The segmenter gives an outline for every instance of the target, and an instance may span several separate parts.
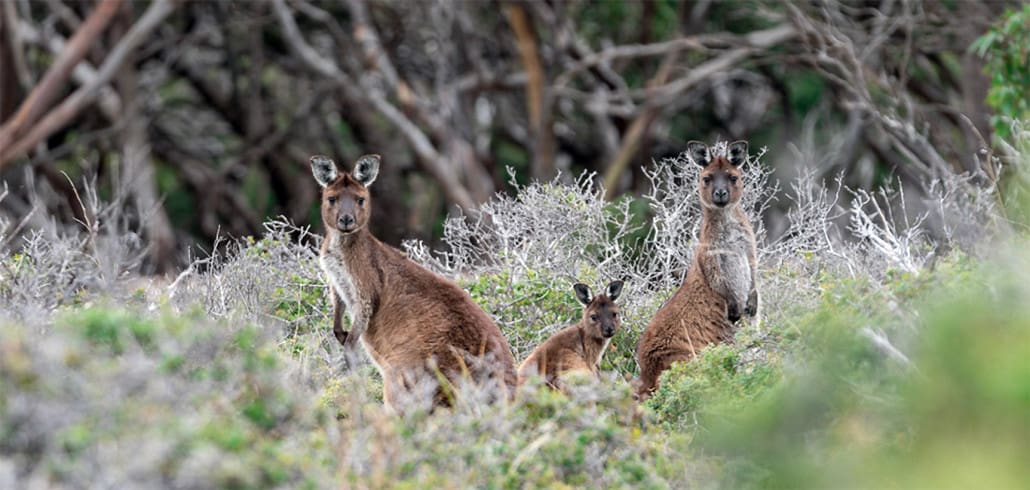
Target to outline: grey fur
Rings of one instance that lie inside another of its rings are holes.
[[[357,161],[352,174],[355,179],[363,185],[367,187],[371,185],[375,180],[379,172],[381,159],[380,155],[374,154],[361,156]]]
[[[711,155],[707,145],[698,141],[690,141],[687,145],[688,154],[695,163],[703,167],[708,165],[711,160]]]
[[[754,253],[753,239],[734,217],[732,210],[713,210],[711,214],[713,228],[715,234],[711,239],[710,248],[707,253],[711,257],[717,259],[702,261],[706,278],[712,288],[738,309],[744,307],[753,310],[751,298],[755,291],[755,265],[750,259]],[[753,311],[748,314],[754,315]]]
[[[575,291],[577,299],[584,305],[589,305],[593,298],[587,285],[580,283],[576,283],[573,287]]]
[[[310,162],[313,174],[316,180],[322,187],[326,187],[331,184],[337,179],[339,174],[336,166],[331,158],[321,155],[315,155],[310,158]]]
[[[729,162],[736,167],[748,162],[748,142],[741,140],[729,144],[727,152]]]
[[[614,301],[618,298],[621,293],[623,285],[623,281],[618,280],[610,283],[607,288],[607,293],[610,299]]]

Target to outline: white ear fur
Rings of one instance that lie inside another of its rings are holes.
[[[322,155],[315,155],[310,158],[310,163],[313,174],[316,180],[322,187],[326,187],[334,182],[338,176],[338,171],[335,164],[332,159]]]
[[[593,298],[589,291],[589,287],[582,283],[578,283],[573,286],[578,300],[585,305],[589,305]]]
[[[729,144],[727,153],[729,162],[736,167],[748,162],[748,142],[741,140]]]
[[[623,286],[623,281],[618,280],[612,282],[608,285],[607,292],[608,295],[611,300],[614,301],[620,296]]]
[[[697,141],[690,141],[687,145],[688,154],[695,163],[701,166],[707,166],[711,160],[711,156],[708,147],[704,143]]]
[[[352,176],[363,185],[367,187],[373,183],[378,175],[380,167],[381,157],[376,154],[369,154],[359,158],[355,164]]]

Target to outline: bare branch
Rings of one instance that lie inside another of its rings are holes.
[[[656,104],[647,104],[646,109],[636,117],[630,126],[615,159],[608,167],[604,178],[605,198],[609,201],[616,196],[618,189],[618,180],[633,157],[636,153],[650,126],[660,112],[660,106]],[[648,83],[649,87],[664,85],[671,72],[673,64],[677,58],[676,53],[670,53],[658,69],[656,74]]]
[[[89,48],[114,17],[121,5],[122,0],[103,0],[72,38],[67,49],[61,53],[39,83],[26,98],[15,115],[0,127],[0,165],[10,158],[11,148],[16,142],[47,108],[74,68],[85,55]],[[11,24],[12,31],[16,29],[16,25]]]
[[[533,148],[532,177],[541,180],[552,177],[555,171],[554,162],[554,136],[550,126],[550,95],[545,91],[546,75],[538,53],[536,38],[530,18],[521,3],[507,3],[504,8],[507,19],[516,37],[518,50],[528,81],[526,88],[530,128],[534,142]]]
[[[155,0],[141,17],[111,51],[98,71],[97,76],[90,85],[81,87],[45,116],[22,137],[13,142],[11,146],[0,145],[0,170],[15,157],[25,152],[34,145],[62,127],[84,108],[95,100],[101,90],[112,78],[120,67],[134,51],[137,45],[145,39],[175,8],[176,4],[170,0]]]
[[[447,167],[445,160],[422,130],[391,103],[386,98],[376,87],[364,86],[365,91],[364,95],[380,113],[390,121],[404,136],[418,156],[420,161],[440,184],[450,200],[464,209],[472,209],[476,202]],[[303,38],[284,0],[271,0],[277,15],[287,37],[291,49],[298,54],[309,68],[341,85],[344,90],[356,90],[355,83],[330,60],[321,56],[311,48]]]
[[[19,22],[19,29],[22,37],[28,42],[43,45],[52,53],[56,55],[62,53],[66,48],[66,43],[60,36],[52,34],[45,37],[40,34],[33,26],[26,22]],[[121,100],[117,93],[108,85],[104,85],[100,90],[98,105],[106,118],[111,121],[117,120],[120,116],[122,108]],[[94,83],[97,77],[96,69],[86,60],[82,60],[75,67],[72,73],[72,78],[82,86],[88,86]]]

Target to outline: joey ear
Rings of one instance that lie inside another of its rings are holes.
[[[590,293],[589,288],[586,284],[578,283],[573,286],[578,300],[585,305],[589,305],[593,298]]]
[[[739,140],[729,144],[727,153],[729,162],[735,166],[740,166],[748,161],[748,142],[741,140]]]
[[[617,280],[612,282],[608,285],[607,292],[609,299],[614,301],[618,298],[621,293],[623,286],[623,281]]]
[[[338,177],[338,170],[333,160],[328,157],[321,155],[310,156],[310,163],[313,174],[316,180],[322,187],[326,187],[333,183]]]
[[[368,154],[359,158],[355,164],[352,176],[363,185],[367,187],[371,185],[375,180],[379,172],[381,157],[376,154]]]
[[[709,165],[711,158],[708,147],[704,143],[697,141],[691,141],[687,143],[687,151],[689,156],[693,161],[695,163],[703,167]]]

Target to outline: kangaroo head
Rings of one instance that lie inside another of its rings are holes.
[[[371,212],[368,188],[379,174],[380,156],[372,154],[360,157],[355,164],[353,172],[349,173],[339,171],[332,159],[320,155],[312,156],[310,162],[315,179],[322,186],[321,214],[326,231],[336,230],[344,234],[355,233],[367,225]]]
[[[589,332],[597,334],[602,338],[608,339],[614,336],[620,324],[619,309],[614,301],[619,297],[623,285],[623,281],[614,281],[608,285],[605,293],[592,297],[589,288],[584,284],[578,283],[573,286],[578,300],[586,306],[583,316],[583,323]]]
[[[730,143],[725,156],[712,157],[708,147],[703,143],[691,140],[688,144],[688,153],[693,161],[703,167],[699,177],[698,189],[702,205],[707,208],[722,208],[736,204],[740,201],[743,191],[743,184],[741,166],[748,161],[748,144],[744,141],[738,141]]]

